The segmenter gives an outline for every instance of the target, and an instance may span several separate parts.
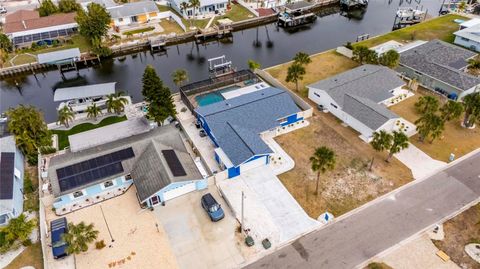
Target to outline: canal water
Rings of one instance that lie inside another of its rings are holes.
[[[367,34],[373,36],[388,32],[392,29],[395,13],[399,6],[406,7],[424,6],[430,16],[437,16],[442,0],[422,0],[420,4],[412,0],[410,4],[404,0],[370,0],[369,5],[362,19],[347,18],[339,13],[319,18],[314,25],[291,32],[278,28],[273,24],[233,33],[233,43],[211,43],[206,46],[197,47],[192,43],[168,47],[165,54],[152,54],[148,52],[139,53],[136,57],[129,55],[123,62],[117,59],[105,60],[98,66],[80,70],[80,77],[74,72],[65,73],[66,81],[58,71],[52,71],[41,74],[20,77],[0,81],[0,112],[21,104],[29,104],[40,108],[43,112],[47,122],[55,122],[57,117],[56,108],[59,104],[53,101],[54,88],[109,82],[117,82],[117,90],[123,90],[132,96],[134,102],[142,101],[141,88],[141,78],[146,65],[153,65],[164,82],[174,92],[178,91],[171,80],[171,73],[178,68],[187,69],[191,82],[208,77],[208,58],[224,55],[239,69],[246,68],[248,59],[253,59],[261,63],[262,67],[272,66],[288,61],[300,50],[310,54],[319,52],[336,47],[350,41],[355,41],[358,35]]]

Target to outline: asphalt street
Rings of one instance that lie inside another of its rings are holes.
[[[246,268],[330,268],[334,269],[353,268],[369,259],[430,226],[457,212],[465,206],[480,197],[480,153],[477,153],[430,177],[390,195],[379,201],[372,204],[341,220],[303,237],[289,245],[274,252],[245,267]]]

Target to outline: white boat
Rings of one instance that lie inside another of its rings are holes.
[[[94,104],[98,107],[102,108],[105,107],[108,95],[115,93],[115,87],[116,81],[111,83],[106,83],[75,87],[61,88],[56,89],[54,96],[54,101],[61,102],[57,108],[59,110],[66,106],[70,108],[73,112],[80,113],[84,112],[90,106]]]
[[[413,19],[415,18],[419,18],[425,15],[425,11],[408,7],[410,8],[402,8],[398,10],[397,11],[396,15],[398,16],[396,17],[408,19],[409,18]]]

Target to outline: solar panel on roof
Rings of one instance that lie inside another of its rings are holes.
[[[82,186],[98,180],[104,178],[125,172],[121,162],[134,157],[135,156],[132,148],[131,147],[107,154],[88,160],[58,169],[56,170],[60,188],[62,192]]]
[[[183,167],[174,150],[162,150],[162,153],[167,162],[168,165],[172,173],[175,177],[181,176],[185,176],[187,174],[186,173]]]
[[[2,152],[0,156],[0,199],[13,199],[13,190],[14,170],[14,160],[15,154],[12,152]]]

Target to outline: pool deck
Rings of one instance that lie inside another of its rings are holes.
[[[239,96],[260,90],[265,88],[270,87],[266,82],[261,81],[252,85],[248,85],[244,82],[229,85],[225,87],[214,89],[210,91],[200,93],[190,96],[189,98],[191,102],[195,107],[208,105],[225,100],[231,99]]]

